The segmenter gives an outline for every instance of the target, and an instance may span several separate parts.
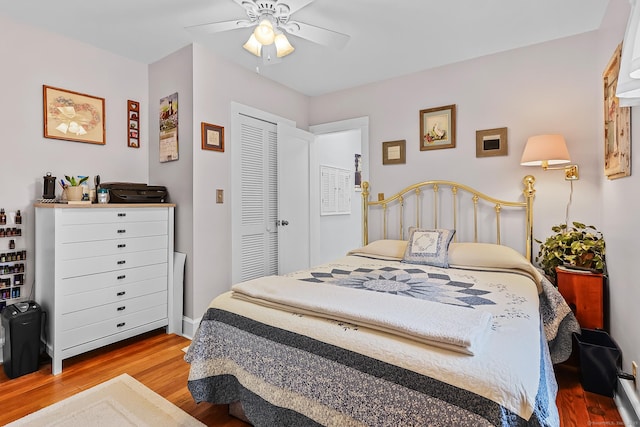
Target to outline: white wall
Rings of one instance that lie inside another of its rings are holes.
[[[34,216],[33,202],[43,194],[43,176],[49,171],[60,179],[66,175],[92,175],[100,174],[103,182],[112,181],[146,182],[148,174],[148,134],[143,131],[141,135],[141,148],[127,148],[127,100],[140,101],[142,111],[140,127],[147,130],[149,121],[146,112],[148,97],[146,65],[117,56],[88,45],[17,23],[0,15],[0,55],[2,62],[1,74],[4,94],[0,107],[0,121],[3,130],[0,139],[0,151],[2,158],[0,169],[0,206],[10,211],[21,210],[25,216],[23,229],[28,238],[27,283],[22,295],[29,295],[34,278]],[[43,138],[43,84],[95,96],[105,98],[106,134],[106,146]],[[9,239],[0,239],[0,252],[4,250]]]
[[[370,116],[370,168],[371,194],[383,193],[388,194],[415,182],[436,178],[471,183],[479,190],[508,200],[520,198],[522,189],[521,180],[527,173],[536,175],[535,236],[543,240],[551,231],[551,226],[563,222],[570,186],[563,179],[562,173],[520,166],[519,161],[527,137],[542,133],[560,133],[564,135],[573,159],[581,166],[581,180],[575,183],[571,219],[602,225],[601,211],[594,208],[593,200],[600,197],[600,171],[598,161],[601,152],[598,128],[601,112],[598,97],[600,90],[600,68],[593,54],[593,46],[598,40],[596,32],[484,57],[399,78],[312,98],[310,105],[310,123],[322,123],[347,117]],[[419,110],[451,104],[457,104],[457,148],[426,151],[419,151]],[[475,131],[497,127],[508,127],[508,156],[475,158]],[[407,140],[406,165],[382,165],[382,141]]]
[[[191,46],[187,46],[149,66],[149,105],[147,109],[149,117],[149,150],[148,154],[149,182],[153,185],[164,185],[168,189],[170,202],[176,204],[174,221],[175,227],[174,251],[186,254],[184,278],[184,313],[191,313],[194,290],[194,272],[193,253],[194,227],[193,220],[194,198],[192,173],[194,161],[194,141],[193,100],[194,96],[193,71],[193,54]],[[160,99],[178,92],[178,160],[160,163],[159,158],[159,127]]]

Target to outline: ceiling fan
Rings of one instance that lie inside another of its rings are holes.
[[[245,9],[248,19],[241,19],[203,24],[186,27],[190,30],[205,33],[214,33],[249,27],[255,27],[249,39],[243,46],[246,50],[255,55],[262,58],[264,63],[273,63],[293,52],[295,48],[291,45],[286,37],[285,33],[302,38],[321,45],[337,49],[343,48],[351,36],[327,29],[296,21],[290,19],[293,13],[313,2],[315,0],[232,0]]]

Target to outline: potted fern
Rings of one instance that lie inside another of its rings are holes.
[[[556,284],[556,266],[569,265],[602,273],[606,273],[605,252],[605,241],[602,234],[596,227],[578,222],[573,222],[571,228],[564,224],[557,225],[552,227],[553,234],[544,241],[536,240],[540,245],[539,252],[535,259],[552,282]]]

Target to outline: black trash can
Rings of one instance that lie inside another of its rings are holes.
[[[5,335],[5,340],[3,346],[3,365],[5,373],[9,378],[15,378],[38,370],[39,366],[41,325],[42,315],[41,307],[35,301],[28,301],[10,305],[4,308],[0,317]]]
[[[582,329],[580,335],[576,335],[576,339],[579,346],[580,370],[580,377],[583,388],[587,391],[607,396],[612,397],[616,386],[618,371],[620,369],[622,356],[619,348],[615,342],[606,331],[590,329]]]

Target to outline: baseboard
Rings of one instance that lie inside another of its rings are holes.
[[[635,386],[633,380],[618,379],[616,392],[614,395],[614,400],[623,421],[626,426],[636,426],[640,425],[640,402],[635,392]]]
[[[193,339],[201,320],[201,318],[193,319],[188,318],[183,316],[182,331],[183,336],[189,339]]]

